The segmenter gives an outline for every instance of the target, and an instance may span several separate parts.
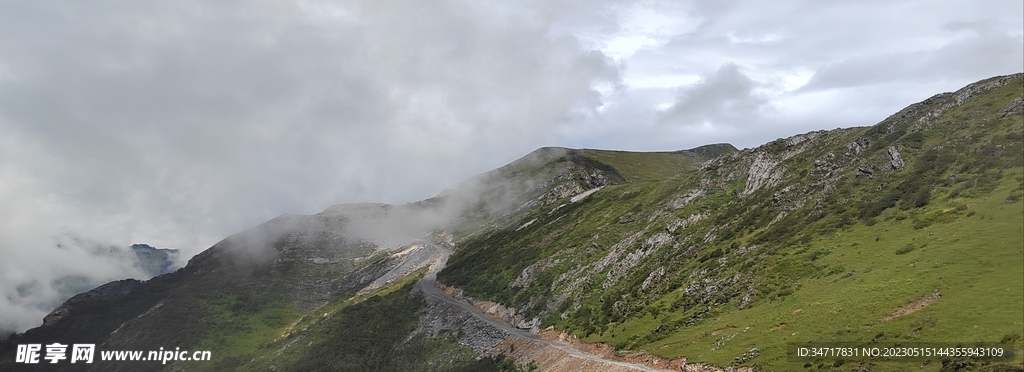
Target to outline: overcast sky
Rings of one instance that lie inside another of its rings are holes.
[[[315,213],[333,204],[366,201],[400,203],[428,198],[471,176],[505,164],[543,145],[649,151],[691,148],[708,143],[729,142],[741,148],[812,130],[871,125],[909,104],[980,79],[1024,70],[1024,3],[1018,0],[982,1],[499,1],[477,0],[401,1],[9,1],[0,2],[0,293],[0,328],[34,326],[49,309],[24,283],[45,284],[61,275],[82,275],[98,282],[125,276],[124,271],[89,258],[90,246],[141,243],[183,250],[187,258],[228,235],[285,213]]]

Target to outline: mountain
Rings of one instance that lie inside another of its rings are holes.
[[[174,249],[162,249],[143,244],[134,244],[126,250],[112,247],[105,251],[96,250],[114,259],[130,262],[141,271],[146,279],[169,273],[176,269],[179,252]],[[66,315],[68,311],[81,301],[90,296],[89,290],[93,289],[92,281],[87,278],[75,276],[65,276],[54,281],[54,286],[61,293],[60,297],[66,299],[63,303],[51,312],[43,321],[44,325],[51,324]],[[102,293],[117,286],[105,286],[96,287],[96,292]],[[125,282],[115,282],[111,284]]]
[[[165,249],[157,248],[144,244],[133,244],[130,248],[138,261],[138,265],[149,277],[153,277],[165,274],[173,271],[177,269],[177,262],[179,254],[178,250],[174,249]]]
[[[1024,206],[1024,73],[987,79],[910,106],[873,126],[806,133],[740,151],[725,143],[672,152],[648,153],[545,147],[428,200],[403,205],[363,204],[333,206],[316,215],[285,215],[220,241],[174,272],[145,281],[127,280],[109,283],[69,299],[39,327],[0,342],[0,370],[34,368],[14,361],[18,344],[95,343],[98,350],[210,350],[212,361],[98,361],[91,365],[33,366],[81,370],[187,369],[192,370],[526,370],[534,366],[544,370],[719,370],[713,366],[766,370],[1013,370],[1024,358]],[[786,356],[788,343],[863,342],[882,344],[921,342],[990,342],[1016,351],[1013,359],[984,361],[945,356],[912,363],[833,359],[797,362]]]
[[[403,342],[416,327],[417,314],[425,305],[421,295],[412,296],[405,286],[442,256],[436,245],[450,244],[452,237],[444,228],[461,234],[490,230],[524,212],[594,188],[625,182],[625,177],[657,177],[664,169],[653,172],[642,169],[621,172],[582,153],[613,158],[621,154],[603,151],[542,148],[506,166],[467,181],[435,198],[407,205],[367,204],[336,205],[316,215],[285,215],[229,237],[190,259],[186,267],[144,282],[132,279],[109,283],[68,300],[46,318],[45,324],[0,344],[0,370],[14,362],[17,344],[50,343],[96,343],[99,350],[155,350],[172,345],[179,348],[217,350],[217,360],[197,367],[215,370],[264,366],[263,361],[253,362],[253,357],[274,347],[288,349],[291,353],[275,354],[273,363],[303,370],[314,367],[303,361],[316,360],[318,355],[334,357],[335,347],[322,346],[351,341],[340,337],[353,332],[352,317],[370,314],[394,315],[381,323],[400,328],[385,331]],[[383,342],[381,332],[367,329],[369,336],[347,347],[372,348],[389,357],[367,366],[356,353],[350,370],[398,368],[402,365],[432,363],[471,370],[482,368],[479,363],[502,365],[496,360],[479,361],[472,349],[460,347],[454,338],[422,337],[400,347]],[[688,167],[704,158],[665,153],[651,158],[664,167]],[[69,364],[57,367],[105,370],[133,370],[133,363],[113,363],[82,367]],[[394,356],[398,350],[438,350],[439,355]],[[402,289],[383,303],[375,302],[378,297]],[[334,327],[345,328],[344,332],[321,333]],[[361,315],[331,316],[352,311]],[[294,346],[299,340],[306,341],[303,347]],[[464,350],[450,356],[448,350]],[[356,326],[375,324],[371,320]],[[634,161],[629,153],[623,160]],[[283,331],[291,338],[280,338]]]
[[[622,351],[645,351],[667,357],[683,356],[719,365],[754,365],[769,369],[787,369],[785,343],[817,341],[906,341],[993,342],[1019,340],[1024,329],[1024,220],[1020,200],[1024,189],[1022,135],[1022,74],[987,79],[952,93],[939,94],[896,113],[875,126],[806,133],[714,158],[693,171],[663,182],[616,184],[593,194],[586,203],[534,210],[502,229],[463,241],[437,279],[465,291],[465,295],[506,304],[519,319],[537,319],[541,328],[553,326],[590,342],[607,343]]]
[[[157,248],[144,244],[135,244],[128,247],[121,247],[96,245],[86,250],[86,253],[107,263],[119,267],[121,271],[139,279],[147,279],[174,271],[180,266],[178,250]],[[53,310],[74,296],[92,289],[102,284],[111,278],[101,278],[80,274],[70,274],[61,276],[49,281],[32,278],[26,278],[17,283],[17,294],[20,300],[24,301],[33,299],[42,310],[52,310],[60,314],[60,309]],[[0,339],[6,339],[13,331],[0,328]]]

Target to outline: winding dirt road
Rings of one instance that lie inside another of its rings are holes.
[[[606,359],[583,352],[565,343],[551,340],[544,339],[526,330],[516,328],[500,320],[486,314],[476,307],[446,295],[436,281],[436,273],[443,269],[451,253],[449,249],[434,244],[424,243],[429,247],[436,250],[439,254],[439,261],[418,284],[425,295],[445,302],[465,310],[477,318],[498,329],[508,333],[512,337],[520,337],[564,351],[574,358],[590,361],[610,366],[614,365],[629,371],[667,371],[662,369],[657,369],[642,365]]]

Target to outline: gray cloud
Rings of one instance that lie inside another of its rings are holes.
[[[68,2],[6,4],[0,19],[0,138],[12,146],[0,148],[0,226],[0,253],[8,258],[0,266],[4,294],[0,303],[0,317],[0,327],[25,328],[49,310],[16,292],[15,285],[33,280],[44,283],[69,270],[100,281],[131,274],[110,265],[77,270],[71,263],[95,244],[126,246],[137,241],[184,250],[186,258],[225,236],[284,213],[313,213],[335,203],[364,201],[403,202],[428,198],[472,175],[507,162],[555,139],[560,128],[600,103],[600,95],[590,87],[596,82],[617,80],[617,70],[600,53],[585,51],[573,37],[550,37],[550,19],[496,12],[487,4],[458,1],[386,3],[370,1],[336,3],[323,1],[267,2],[82,3]],[[54,240],[68,235],[81,236],[84,243],[55,248]]]
[[[719,125],[734,125],[757,116],[767,103],[767,99],[755,92],[755,83],[741,72],[738,66],[733,64],[724,64],[716,71],[695,84],[679,90],[675,99],[671,106],[661,113],[660,120],[664,122],[671,122],[692,126],[699,126],[708,123]]]
[[[937,48],[924,50],[874,54],[857,56],[832,64],[818,70],[814,76],[801,90],[806,91],[854,87],[875,84],[891,84],[897,82],[929,82],[938,79],[972,79],[977,76],[993,76],[1018,72],[1022,69],[1022,55],[1024,51],[1019,37],[988,31],[983,26],[975,28],[968,25],[955,25],[954,30],[961,30],[966,27],[975,32]]]
[[[1018,16],[1024,11],[1024,3],[1003,1],[972,3],[952,1],[841,1],[835,2],[789,1],[765,2],[740,0],[720,1],[655,2],[654,7],[687,26],[651,37],[661,41],[639,48],[621,60],[624,89],[609,97],[601,114],[590,117],[586,124],[574,126],[565,138],[568,143],[619,144],[617,148],[637,150],[669,150],[725,141],[744,148],[779,138],[812,130],[871,125],[905,106],[944,91],[952,91],[979,79],[1024,71],[1024,19]],[[727,109],[713,102],[712,97],[690,98],[688,108],[673,110],[671,115],[656,115],[651,112],[673,105],[679,109],[679,97],[665,99],[703,84],[726,64],[734,64],[751,84],[748,106],[734,100],[740,110]],[[614,133],[615,141],[593,134]],[[692,125],[699,118],[703,125]]]

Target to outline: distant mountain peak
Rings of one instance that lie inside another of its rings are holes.
[[[139,267],[147,274],[151,276],[157,276],[171,272],[177,268],[178,264],[179,251],[175,249],[170,249],[156,248],[146,244],[133,244],[130,248],[138,259]]]
[[[731,144],[727,143],[717,143],[715,144],[709,144],[689,149],[675,151],[676,153],[693,156],[709,158],[714,158],[719,156],[737,152],[737,148]]]

